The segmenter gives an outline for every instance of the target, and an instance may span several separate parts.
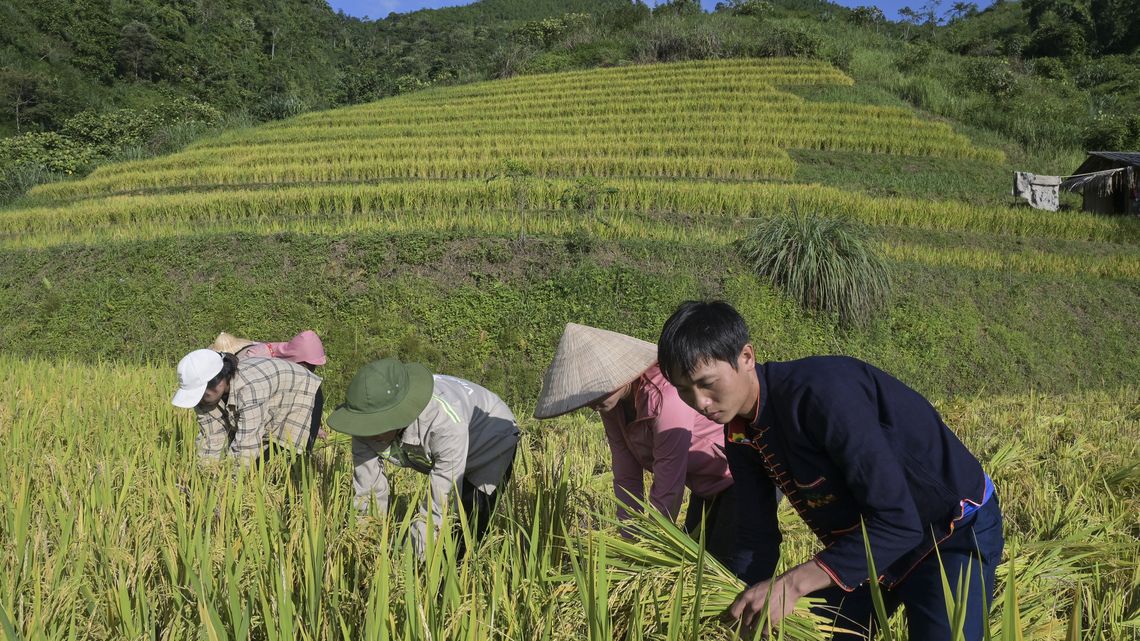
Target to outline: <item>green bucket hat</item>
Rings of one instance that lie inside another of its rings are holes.
[[[339,406],[327,419],[327,423],[333,430],[356,436],[372,436],[403,428],[412,423],[429,403],[433,390],[433,376],[427,368],[417,363],[404,364],[395,359],[383,359],[366,364],[354,377],[348,387],[345,403]]]

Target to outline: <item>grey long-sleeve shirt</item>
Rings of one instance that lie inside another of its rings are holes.
[[[421,508],[421,518],[411,530],[417,551],[422,552],[426,534],[426,519],[429,512],[437,531],[446,505],[454,505],[452,491],[466,480],[480,491],[489,494],[496,490],[513,458],[519,434],[514,415],[497,395],[471,382],[451,376],[435,375],[432,398],[416,419],[404,429],[395,441],[407,456],[386,458],[382,456],[384,448],[369,437],[353,437],[354,481],[357,509],[364,511],[374,502],[379,512],[387,511],[390,489],[384,470],[384,461],[430,475],[430,492]]]

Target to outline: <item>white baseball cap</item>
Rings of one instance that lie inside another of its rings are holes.
[[[193,408],[200,402],[206,390],[208,384],[223,368],[223,358],[218,352],[208,349],[200,349],[191,352],[181,359],[177,367],[179,387],[172,400],[173,405],[183,408]]]

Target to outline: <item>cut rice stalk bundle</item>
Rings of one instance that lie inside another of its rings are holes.
[[[615,526],[590,533],[586,547],[575,551],[578,567],[590,567],[592,558],[603,550],[606,559],[604,569],[609,581],[609,614],[612,619],[616,638],[670,638],[682,629],[689,629],[684,638],[701,638],[711,635],[721,638],[759,638],[760,631],[767,627],[767,612],[763,613],[753,635],[741,630],[738,624],[724,622],[724,614],[747,585],[703,549],[703,541],[696,541],[653,507],[643,503],[642,508],[622,523],[609,516],[598,515],[600,519]],[[846,630],[834,626],[831,618],[817,613],[823,603],[821,599],[801,598],[794,612],[782,620],[777,637],[793,641],[828,640],[833,632]],[[575,590],[579,586],[564,583],[561,590]],[[648,626],[640,630],[631,630],[631,626]]]

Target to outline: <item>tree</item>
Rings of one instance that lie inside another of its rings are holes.
[[[1030,29],[1030,40],[1027,50],[1028,54],[1036,56],[1068,56],[1088,53],[1090,43],[1095,42],[1095,29],[1088,0],[1024,0],[1022,4],[1025,9]]]
[[[116,55],[119,66],[120,72],[129,71],[136,82],[142,76],[149,77],[154,62],[155,54],[158,48],[158,41],[152,34],[148,26],[140,21],[134,20],[124,25],[121,32]]]
[[[932,36],[935,29],[941,22],[940,11],[942,0],[929,0],[922,8],[918,15],[921,19],[923,25],[926,26]]]
[[[953,3],[950,10],[951,20],[959,20],[963,18],[975,16],[978,12],[978,7],[976,3],[970,2],[959,1]]]
[[[29,123],[45,124],[45,120],[50,119],[49,108],[53,100],[58,99],[58,90],[50,78],[32,71],[7,68],[0,68],[0,94],[9,113],[13,115],[17,133],[27,130]]]
[[[1093,21],[1097,52],[1104,54],[1125,54],[1137,51],[1140,46],[1140,3],[1135,0],[1091,0],[1090,11]]]
[[[851,10],[847,17],[848,21],[854,24],[862,26],[871,26],[880,25],[886,21],[885,16],[880,8],[873,6],[860,6]]]
[[[898,12],[901,19],[906,24],[906,28],[904,32],[904,39],[909,39],[909,33],[911,26],[917,26],[921,20],[921,16],[919,12],[908,6],[903,6]]]

